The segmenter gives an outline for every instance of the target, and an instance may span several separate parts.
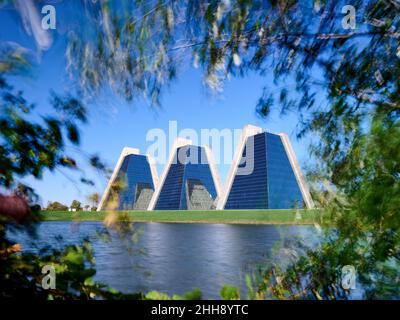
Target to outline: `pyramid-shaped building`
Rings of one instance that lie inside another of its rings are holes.
[[[313,208],[314,205],[287,135],[285,134],[275,134],[264,131],[260,128],[248,124],[243,130],[241,139],[237,148],[236,153],[227,180],[225,188],[217,205],[217,209],[278,209],[301,208]]]
[[[110,209],[115,210],[146,210],[148,206],[156,188],[158,179],[155,163],[151,156],[147,155],[141,155],[138,149],[125,147],[122,152],[109,181],[97,211]]]
[[[215,209],[216,205],[216,201],[220,192],[220,184],[215,163],[212,156],[211,151],[208,146],[195,146],[189,140],[178,138],[175,142],[173,146],[158,187],[149,205],[149,210],[206,210]]]

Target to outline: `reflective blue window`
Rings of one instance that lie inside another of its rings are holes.
[[[166,177],[165,181],[163,185],[157,202],[155,208],[157,210],[171,210],[180,208],[183,179],[184,165],[181,163],[175,163],[175,160],[171,165]]]
[[[122,185],[122,189],[119,193],[118,200],[119,203],[118,210],[130,210],[135,209],[135,202],[139,197],[139,192],[144,189],[148,189],[154,192],[154,186],[149,163],[146,156],[142,155],[131,154],[126,156],[123,161],[120,169],[117,175],[116,182],[117,183]],[[151,197],[147,197],[145,201],[149,203]],[[145,209],[146,204],[143,204],[141,209]]]
[[[267,171],[269,191],[268,194],[269,204],[269,208],[274,209],[283,209],[288,208],[303,207],[303,200],[301,192],[294,173],[293,171],[280,136],[268,133],[266,133],[267,159]]]
[[[161,189],[159,197],[155,206],[155,210],[184,210],[188,208],[187,199],[188,190],[186,190],[187,186],[187,181],[192,180],[200,181],[214,201],[217,195],[209,164],[206,157],[204,148],[196,146],[185,146],[177,149],[174,159],[167,174],[164,184]]]
[[[236,174],[224,209],[260,209],[268,207],[267,188],[266,152],[265,136],[264,134],[254,135],[254,138],[249,138],[245,145],[240,163],[239,168],[253,167],[251,174]],[[254,146],[254,152],[251,152],[252,148],[252,143]]]
[[[279,135],[264,132],[249,138],[242,153],[242,158],[238,166],[242,173],[244,168],[253,165],[253,170],[248,174],[237,174],[234,178],[224,209],[282,209],[298,207],[303,207],[303,202],[302,195],[281,139]]]

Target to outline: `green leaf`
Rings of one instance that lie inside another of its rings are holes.
[[[240,295],[239,291],[236,287],[229,285],[224,285],[221,290],[220,292],[220,296],[225,300],[238,300],[240,299]]]
[[[170,300],[171,298],[166,294],[161,292],[155,291],[151,291],[147,293],[145,297],[149,300]]]

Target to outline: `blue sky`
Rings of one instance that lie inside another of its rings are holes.
[[[163,96],[161,110],[155,111],[143,102],[129,104],[115,96],[99,96],[96,104],[89,106],[89,123],[82,128],[81,149],[89,153],[97,153],[110,167],[114,166],[124,146],[137,147],[143,152],[153,143],[146,140],[147,131],[158,127],[168,133],[169,121],[178,121],[178,131],[187,128],[195,129],[199,135],[202,128],[232,129],[240,129],[247,124],[257,125],[274,132],[285,132],[289,134],[295,151],[302,166],[309,161],[307,149],[308,139],[297,141],[294,134],[297,123],[296,115],[287,115],[282,118],[274,112],[268,120],[259,119],[255,112],[255,106],[264,86],[271,83],[271,78],[252,75],[242,78],[234,78],[226,82],[223,93],[217,96],[209,95],[202,83],[201,69],[188,68],[181,73],[179,78]],[[37,113],[44,114],[51,111],[48,102],[50,89],[60,93],[68,90],[68,83],[65,72],[64,37],[54,32],[52,45],[49,50],[39,52],[31,36],[26,34],[17,14],[9,10],[0,10],[0,40],[16,42],[33,50],[39,64],[33,69],[31,78],[13,78],[15,87],[23,89],[29,101],[37,103]],[[84,162],[80,162],[82,170],[97,183],[93,189],[79,183],[79,175],[71,171],[55,172],[46,172],[40,181],[28,177],[25,181],[32,186],[41,197],[43,205],[50,200],[70,204],[74,198],[87,203],[86,197],[91,192],[96,191],[102,193],[106,184],[106,179],[88,167]],[[219,164],[218,168],[223,184],[230,166],[226,164]],[[160,163],[157,168],[159,177],[164,167]]]

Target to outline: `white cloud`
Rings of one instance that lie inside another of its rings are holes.
[[[21,17],[24,28],[26,32],[34,37],[36,43],[40,50],[45,50],[49,49],[52,43],[52,38],[49,32],[41,27],[41,19],[42,17],[37,9],[34,4],[33,0],[14,0],[14,4],[16,9],[19,13]]]

